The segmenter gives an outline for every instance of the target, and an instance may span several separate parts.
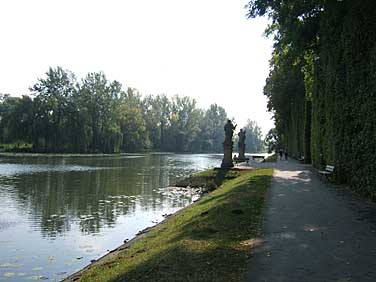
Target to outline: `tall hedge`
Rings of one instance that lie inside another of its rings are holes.
[[[363,0],[359,1],[315,0],[304,1],[296,0],[249,0],[249,17],[268,16],[272,21],[267,31],[275,37],[275,48],[265,92],[269,100],[269,108],[274,114],[277,131],[287,148],[294,154],[304,152],[306,162],[311,160],[314,166],[322,168],[328,163],[336,166],[335,177],[338,182],[350,184],[354,189],[376,200],[376,8],[374,0]],[[298,68],[303,75],[299,76],[295,72]],[[281,85],[289,85],[289,87],[278,87]]]
[[[376,73],[376,11],[373,0],[366,1],[347,1],[342,4],[330,2],[323,13],[320,29],[320,45],[318,65],[315,82],[315,90],[313,94],[312,151],[313,162],[317,167],[320,163],[320,154],[322,154],[324,162],[336,165],[336,179],[340,182],[350,183],[355,189],[376,199]]]

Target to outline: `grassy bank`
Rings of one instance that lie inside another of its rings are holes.
[[[256,238],[261,219],[261,213],[264,206],[265,193],[270,185],[272,169],[260,169],[258,170],[232,171],[219,175],[220,171],[210,171],[200,175],[211,178],[222,179],[222,183],[216,190],[204,197],[194,204],[172,216],[137,240],[130,246],[95,264],[88,270],[84,272],[80,279],[74,281],[165,281],[240,281],[244,272],[252,246],[257,242]]]
[[[33,144],[23,143],[13,143],[7,144],[9,143],[0,143],[0,151],[7,151],[20,150],[24,150],[31,149],[32,145]]]
[[[265,162],[276,162],[277,160],[277,155],[275,152],[274,154],[270,156],[265,159]]]

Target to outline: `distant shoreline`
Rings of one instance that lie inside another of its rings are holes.
[[[40,156],[44,156],[71,157],[69,156],[76,157],[80,157],[103,156],[127,156],[131,155],[150,154],[177,154],[181,155],[194,154],[203,154],[222,155],[222,152],[169,152],[151,151],[146,152],[138,152],[116,153],[54,153],[22,152],[0,152],[0,156],[34,156],[38,157]],[[247,156],[261,156],[272,155],[267,153],[246,153]],[[237,155],[237,152],[232,153]]]
[[[130,156],[135,155],[146,154],[144,153],[117,153],[109,154],[99,153],[85,154],[77,153],[34,153],[14,152],[0,152],[0,157],[101,157],[122,156]],[[154,154],[159,152],[150,152]]]

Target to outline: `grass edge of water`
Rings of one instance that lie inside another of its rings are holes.
[[[237,172],[237,177],[227,180],[214,191],[203,197],[197,202],[178,212],[136,240],[128,247],[115,253],[111,257],[93,265],[90,269],[86,269],[78,281],[202,281],[241,281],[252,248],[252,244],[256,241],[262,217],[266,193],[270,185],[273,172],[271,168]]]

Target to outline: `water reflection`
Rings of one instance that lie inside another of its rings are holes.
[[[161,220],[163,214],[172,212],[189,204],[192,200],[193,194],[187,190],[179,190],[166,188],[177,179],[195,171],[219,165],[221,156],[211,155],[146,154],[104,157],[72,157],[68,158],[46,157],[1,158],[0,163],[0,247],[2,254],[0,261],[0,280],[9,281],[20,281],[20,277],[29,278],[38,275],[55,281],[88,263],[92,259],[121,243],[126,238],[133,237],[136,232]],[[25,273],[19,277],[19,273]]]

